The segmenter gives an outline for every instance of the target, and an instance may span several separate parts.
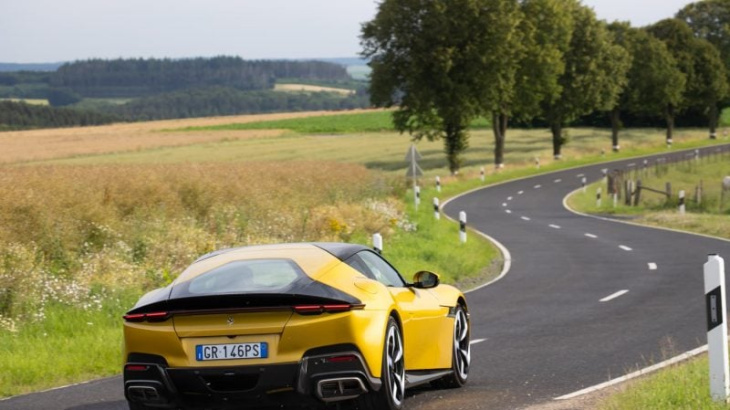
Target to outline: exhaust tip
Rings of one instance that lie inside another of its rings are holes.
[[[154,402],[159,402],[163,401],[163,400],[156,388],[148,386],[130,386],[127,390],[130,401],[147,403]]]
[[[357,377],[350,377],[346,378],[327,379],[317,382],[317,394],[319,399],[326,402],[330,402],[353,399],[368,391],[361,379]]]

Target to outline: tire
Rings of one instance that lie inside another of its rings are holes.
[[[444,377],[436,381],[434,385],[440,388],[458,388],[462,387],[467,383],[470,364],[470,323],[466,312],[460,304],[456,309],[454,324],[452,359],[452,374]]]
[[[363,395],[357,399],[357,407],[361,410],[399,410],[403,408],[403,404],[405,397],[405,372],[404,349],[402,333],[395,319],[391,316],[388,321],[383,351],[382,368],[381,381],[382,379],[382,385],[379,391],[373,391]]]

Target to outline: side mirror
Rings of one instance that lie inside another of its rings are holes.
[[[434,288],[440,284],[440,280],[438,275],[432,272],[426,271],[419,271],[414,275],[413,282],[413,287],[421,289],[427,289]]]

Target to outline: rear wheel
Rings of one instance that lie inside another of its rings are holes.
[[[452,374],[446,376],[435,383],[437,387],[446,388],[458,388],[464,386],[467,382],[470,365],[470,327],[468,318],[466,313],[462,306],[457,306],[455,315],[453,339],[452,360]]]
[[[379,391],[373,391],[361,396],[358,400],[358,408],[362,410],[400,410],[403,406],[403,401],[405,397],[405,368],[403,343],[401,331],[395,319],[390,317],[387,325],[382,364],[382,376],[381,374],[382,385]]]

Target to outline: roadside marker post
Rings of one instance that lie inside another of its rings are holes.
[[[711,254],[704,266],[704,282],[708,331],[708,351],[710,371],[710,394],[714,401],[727,403],[730,395],[730,367],[728,363],[728,327],[725,318],[725,305],[726,297],[724,260],[719,255]]]
[[[484,167],[481,167],[480,172],[480,177],[482,182],[486,181],[485,180],[485,172]]]
[[[440,203],[438,198],[434,196],[433,200],[434,216],[436,220],[440,220]]]
[[[435,179],[437,192],[441,193],[441,181],[439,176],[436,176]]]
[[[416,185],[414,189],[415,203],[415,207],[418,208],[420,204],[420,186]]]
[[[679,214],[684,215],[686,210],[685,201],[685,191],[680,189],[679,194]]]
[[[373,247],[375,251],[379,254],[382,254],[383,250],[383,239],[380,233],[375,233],[372,238],[373,242]]]
[[[600,188],[597,188],[596,199],[596,205],[597,207],[601,207],[602,202],[601,198],[602,192],[602,188],[598,187]]]
[[[584,194],[586,191],[586,185],[587,181],[586,177],[582,177],[582,181],[581,179],[583,192]]]
[[[467,216],[466,212],[462,211],[459,213],[460,229],[459,236],[461,244],[462,243],[466,243],[467,239],[466,226],[467,220]]]

